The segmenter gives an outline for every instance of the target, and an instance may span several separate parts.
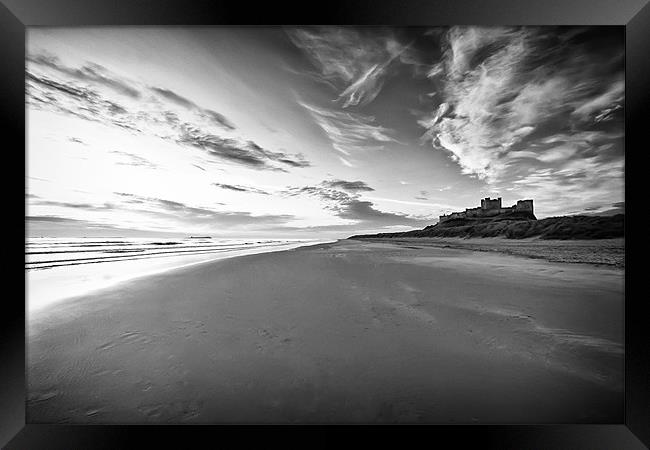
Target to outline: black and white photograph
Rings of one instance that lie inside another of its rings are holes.
[[[26,422],[38,424],[611,424],[624,421],[625,305],[625,26],[291,26],[177,26],[27,27],[25,41],[25,198]]]

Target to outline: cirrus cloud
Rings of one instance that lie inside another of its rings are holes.
[[[355,153],[383,149],[385,144],[399,142],[393,136],[392,131],[376,123],[374,117],[345,111],[339,111],[321,108],[301,102],[298,103],[308,111],[316,123],[328,137],[331,142],[333,148],[343,155],[339,157],[344,164],[353,167],[354,165],[350,160]]]
[[[539,144],[551,128],[567,127],[573,133],[588,129],[595,122],[610,118],[620,109],[624,87],[620,48],[613,52],[590,52],[579,42],[573,42],[576,33],[565,36],[559,31],[552,33],[546,28],[528,27],[514,28],[452,27],[443,38],[443,58],[429,70],[429,77],[442,87],[443,100],[432,114],[421,118],[420,125],[426,129],[425,140],[430,140],[435,148],[447,151],[460,166],[463,173],[494,183],[508,176],[511,169],[507,156],[512,152],[525,151],[542,162],[559,161],[571,156],[580,157],[579,148],[569,145],[549,148]]]
[[[77,68],[65,66],[55,57],[37,54],[29,56],[26,77],[28,103],[33,107],[56,112],[125,129],[135,133],[145,133],[205,151],[212,157],[257,170],[285,171],[289,168],[303,168],[312,165],[302,154],[290,154],[280,150],[269,150],[244,136],[235,134],[236,127],[223,115],[211,109],[200,107],[193,101],[168,88],[139,86],[129,83],[107,69],[93,63]],[[118,100],[112,95],[116,92],[123,94]],[[131,153],[131,161],[123,164],[136,165]],[[144,92],[150,92],[149,97],[144,96]],[[141,160],[138,165],[147,165]]]
[[[304,52],[319,72],[315,75],[340,91],[337,100],[341,102],[343,108],[351,106],[363,106],[373,101],[381,90],[386,79],[390,74],[391,65],[397,60],[409,62],[408,53],[409,45],[403,45],[387,30],[359,30],[337,27],[320,27],[318,28],[299,28],[287,30],[288,35],[294,44]]]

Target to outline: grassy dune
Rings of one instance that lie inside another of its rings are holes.
[[[612,216],[572,216],[552,217],[539,220],[512,217],[482,218],[473,218],[450,220],[446,222],[429,226],[421,230],[393,233],[382,233],[374,235],[360,235],[352,236],[353,239],[372,238],[419,237],[501,237],[512,239],[521,239],[535,237],[542,239],[555,239],[559,240],[580,239],[605,239],[623,237],[624,233],[624,214],[619,214]]]

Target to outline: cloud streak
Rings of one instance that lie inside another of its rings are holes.
[[[209,207],[193,205],[169,199],[144,196],[121,192],[114,192],[115,200],[110,203],[99,204],[46,200],[34,197],[30,201],[31,208],[55,207],[54,213],[47,214],[31,215],[29,219],[33,222],[44,222],[66,224],[90,225],[118,229],[123,227],[117,224],[126,216],[129,220],[139,218],[139,222],[143,224],[142,217],[148,217],[152,218],[157,222],[163,219],[166,226],[172,226],[171,231],[181,228],[198,229],[217,232],[232,228],[243,228],[251,230],[265,230],[268,225],[282,226],[294,220],[296,216],[289,214],[254,214],[248,211],[234,210],[219,210]],[[101,214],[94,220],[85,220],[89,212]],[[74,218],[80,213],[85,213],[84,219]],[[213,202],[214,205],[224,206],[223,203]],[[69,212],[73,212],[73,217],[68,217]]]
[[[199,107],[197,104],[186,98],[168,89],[157,87],[153,87],[150,89],[162,97],[175,103],[189,110],[194,111],[213,122],[214,124],[227,130],[234,130],[236,127],[223,115],[215,111],[208,109]]]
[[[342,180],[324,181],[316,186],[290,187],[283,192],[285,196],[305,196],[316,197],[324,203],[324,207],[342,219],[354,221],[361,226],[377,227],[396,226],[423,226],[432,223],[430,218],[412,216],[404,214],[381,211],[376,208],[372,202],[360,198],[358,192],[372,190],[364,182],[348,182]],[[353,193],[334,188],[339,187],[345,190],[344,186]]]
[[[326,181],[323,184],[329,187],[334,188],[339,188],[349,192],[369,192],[375,190],[362,181],[350,181],[340,180],[336,180]]]
[[[301,155],[292,155],[282,152],[276,152],[265,149],[252,141],[242,141],[231,138],[226,138],[211,134],[205,134],[198,130],[186,127],[177,139],[178,143],[201,149],[211,155],[223,160],[232,162],[255,169],[266,169],[282,171],[288,171],[284,168],[275,166],[271,163],[297,168],[309,167],[311,164]]]
[[[300,105],[308,111],[316,123],[328,137],[334,149],[345,156],[338,155],[346,165],[352,165],[349,160],[355,153],[383,149],[386,144],[399,142],[392,135],[392,131],[376,123],[374,118],[356,113],[321,108],[300,102]]]
[[[371,102],[377,97],[390,73],[393,62],[397,60],[407,61],[403,56],[410,46],[401,44],[390,32],[377,30],[363,31],[349,28],[323,27],[322,28],[294,29],[286,31],[294,45],[301,49],[316,69],[321,80],[340,91],[337,99],[345,109],[350,106],[363,106]]]
[[[74,68],[64,65],[56,56],[40,54],[27,55],[27,60],[32,63],[40,66],[49,68],[62,75],[70,77],[82,82],[102,85],[111,89],[120,94],[136,99],[140,98],[141,92],[129,82],[122,78],[117,76],[101,65],[89,63],[79,68]]]
[[[242,192],[259,194],[264,195],[270,195],[270,193],[261,189],[249,186],[236,185],[220,183],[211,183],[215,186],[222,189],[238,192]]]
[[[111,153],[119,156],[123,159],[117,162],[118,165],[122,165],[138,167],[144,167],[154,169],[158,168],[158,166],[147,159],[138,155],[132,153],[121,151],[116,150],[112,150]]]
[[[302,154],[290,154],[283,151],[265,149],[254,141],[232,134],[237,129],[225,116],[213,110],[201,107],[191,100],[169,89],[161,87],[133,87],[103,67],[91,63],[79,69],[63,66],[57,58],[38,55],[29,56],[29,64],[26,75],[28,100],[31,106],[61,113],[122,128],[135,133],[144,133],[156,136],[187,146],[205,151],[212,157],[258,170],[286,171],[290,168],[303,168],[312,165]],[[130,161],[119,164],[146,166],[147,162],[143,160],[136,161],[137,156],[130,154]],[[116,91],[122,93],[124,98],[120,104],[110,95]],[[154,93],[146,97],[144,91]],[[147,167],[156,168],[149,163]]]
[[[233,227],[263,228],[270,224],[284,224],[295,219],[295,215],[283,214],[260,214],[256,215],[250,212],[242,211],[216,210],[208,207],[191,205],[185,203],[167,199],[144,196],[129,193],[115,192],[115,195],[122,199],[125,209],[136,213],[140,213],[161,217],[183,224],[205,228],[226,226]],[[223,203],[214,202],[214,204],[224,206]],[[219,231],[216,227],[214,231]]]
[[[550,128],[565,124],[575,132],[592,126],[595,121],[616,114],[623,99],[623,75],[620,55],[603,52],[586,56],[587,51],[578,43],[573,43],[560,32],[552,33],[544,28],[505,28],[453,27],[446,34],[441,45],[444,50],[442,60],[430,69],[429,77],[442,88],[444,99],[430,116],[422,118],[418,123],[426,129],[425,138],[433,143],[434,148],[444,150],[460,165],[462,172],[493,183],[508,175],[512,166],[504,160],[510,152],[526,150],[540,162],[555,162],[577,154],[569,154],[568,147],[551,149],[539,143]]]

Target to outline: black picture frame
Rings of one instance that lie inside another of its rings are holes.
[[[3,178],[6,234],[5,253],[12,256],[3,273],[19,288],[4,290],[0,327],[0,445],[9,449],[136,448],[141,445],[151,448],[163,444],[188,448],[206,438],[210,446],[224,444],[227,437],[236,437],[239,446],[264,434],[266,438],[277,436],[277,431],[291,431],[303,445],[311,445],[313,434],[337,432],[345,439],[349,431],[368,430],[380,439],[398,437],[403,446],[405,433],[417,435],[431,445],[452,440],[454,447],[532,449],[639,449],[650,445],[650,342],[643,312],[646,295],[633,295],[635,287],[642,293],[643,267],[632,262],[646,254],[643,236],[638,230],[643,222],[642,201],[635,200],[642,194],[632,187],[646,167],[640,159],[647,150],[645,131],[650,102],[650,5],[647,0],[481,0],[373,0],[331,0],[319,3],[268,2],[256,4],[219,0],[0,0],[0,119],[2,124],[5,170]],[[172,25],[254,25],[313,24],[368,25],[616,25],[626,27],[626,147],[632,150],[626,156],[626,241],[634,243],[626,248],[625,301],[625,420],[622,424],[590,425],[480,425],[382,427],[372,426],[358,427],[336,426],[320,427],[130,426],[35,425],[25,423],[25,321],[23,267],[12,258],[24,253],[24,241],[17,237],[25,232],[19,215],[26,205],[19,187],[24,180],[25,150],[25,28],[33,26]]]

